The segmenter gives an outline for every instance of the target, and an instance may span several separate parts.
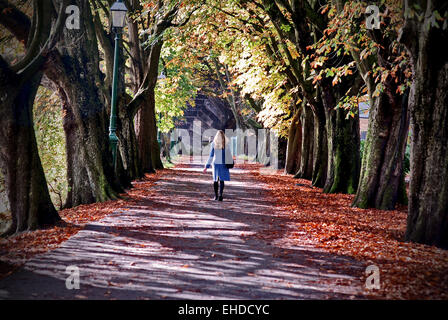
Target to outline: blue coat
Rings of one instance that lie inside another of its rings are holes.
[[[229,170],[226,165],[226,163],[232,164],[233,159],[232,154],[229,148],[226,146],[225,150],[223,149],[214,149],[214,143],[212,143],[209,158],[206,165],[206,168],[210,168],[213,163],[213,180],[215,181],[219,180],[224,181],[230,181],[230,175]]]

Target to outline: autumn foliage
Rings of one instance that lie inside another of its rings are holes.
[[[318,247],[322,248],[329,252],[353,258],[364,263],[366,267],[373,264],[379,267],[381,280],[381,290],[365,290],[366,296],[376,299],[448,299],[448,252],[436,247],[407,242],[403,242],[406,226],[407,208],[402,206],[398,210],[390,211],[385,211],[373,209],[361,209],[351,207],[353,195],[333,194],[324,194],[320,188],[312,187],[309,180],[297,179],[282,174],[272,175],[260,174],[258,165],[239,165],[248,169],[255,178],[268,185],[270,194],[276,203],[278,210],[288,217],[289,222],[283,236],[299,245],[305,241],[314,243]]]
[[[236,168],[247,170],[255,179],[265,184],[268,188],[268,195],[276,205],[271,214],[280,214],[287,220],[283,229],[271,231],[276,235],[265,234],[266,238],[275,237],[299,246],[304,243],[311,243],[315,246],[334,254],[352,258],[368,266],[373,264],[379,267],[381,279],[381,290],[365,290],[364,293],[368,298],[379,299],[448,299],[448,252],[439,248],[403,241],[406,224],[406,206],[393,211],[351,208],[352,195],[332,194],[324,194],[321,189],[312,187],[309,181],[281,174],[260,174],[261,164],[237,164]],[[25,232],[0,241],[0,251],[2,258],[0,265],[0,278],[10,274],[24,262],[35,255],[55,248],[82,229],[86,224],[99,220],[118,209],[125,210],[130,204],[150,198],[153,194],[151,188],[157,180],[161,179],[172,170],[164,169],[133,183],[135,187],[124,194],[120,200],[81,206],[60,211],[63,221],[56,226],[50,228],[32,232]],[[178,164],[179,169],[187,165]],[[366,280],[361,277],[360,281]]]

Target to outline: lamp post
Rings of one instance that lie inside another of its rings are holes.
[[[117,0],[111,7],[112,28],[115,34],[115,44],[114,57],[113,78],[112,86],[111,107],[110,121],[109,132],[109,141],[111,146],[113,158],[113,163],[114,169],[116,166],[117,151],[118,137],[116,136],[117,102],[117,86],[118,82],[119,48],[121,36],[121,31],[125,25],[127,9],[125,5],[121,0]]]

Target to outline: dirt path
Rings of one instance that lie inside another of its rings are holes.
[[[265,196],[266,186],[257,182],[242,170],[232,169],[232,181],[226,185],[224,202],[213,201],[210,173],[203,175],[199,166],[192,165],[188,168],[178,168],[163,177],[141,202],[114,213],[102,220],[91,224],[56,249],[29,260],[19,271],[0,281],[0,298],[7,299],[220,299],[346,299],[361,297],[363,269],[360,263],[327,253],[308,244],[300,246],[291,246],[280,236],[286,228],[286,219],[277,213],[272,203]],[[78,266],[80,274],[80,290],[70,290],[66,289],[66,266]]]

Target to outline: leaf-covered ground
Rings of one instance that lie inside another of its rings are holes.
[[[150,188],[136,181],[131,201],[118,210],[98,221],[92,222],[57,248],[31,258],[16,272],[0,281],[0,299],[107,299],[307,299],[347,299],[366,298],[362,293],[364,265],[356,260],[329,253],[306,242],[294,246],[285,239],[288,217],[276,209],[271,197],[265,193],[270,189],[267,185],[258,181],[245,170],[237,169],[232,170],[232,181],[226,184],[224,202],[212,200],[213,190],[210,171],[203,174],[201,164],[197,163],[169,170]],[[66,290],[67,266],[78,266],[80,274],[80,290]]]
[[[12,273],[26,261],[35,255],[59,247],[59,245],[81,230],[88,223],[99,220],[127,204],[134,202],[141,198],[144,191],[149,188],[162,176],[166,174],[166,170],[161,170],[154,174],[145,176],[139,183],[139,188],[134,188],[122,195],[122,199],[86,205],[81,205],[74,208],[66,209],[59,211],[59,214],[62,219],[56,226],[40,230],[23,232],[14,236],[7,238],[0,238],[0,279]]]
[[[315,245],[335,254],[351,257],[363,262],[367,265],[375,265],[379,267],[381,290],[366,290],[366,294],[372,298],[389,299],[448,299],[448,250],[443,250],[432,246],[403,242],[406,227],[407,207],[401,207],[394,211],[385,211],[373,209],[362,209],[350,207],[354,196],[338,194],[324,194],[321,189],[312,187],[310,181],[298,179],[279,173],[275,175],[260,174],[258,165],[244,165],[257,179],[266,183],[270,186],[270,192],[279,208],[289,215],[290,220],[287,237],[298,244],[304,241],[313,241]]]
[[[350,207],[353,196],[337,194],[323,194],[321,189],[313,188],[309,181],[297,179],[281,174],[260,174],[260,165],[237,164],[236,168],[247,170],[252,178],[268,186],[268,191],[258,197],[268,197],[276,204],[276,208],[272,208],[272,219],[278,223],[272,226],[267,222],[263,231],[250,234],[241,233],[243,239],[259,238],[267,243],[274,243],[280,247],[300,247],[304,245],[311,245],[334,255],[334,261],[338,256],[359,261],[365,267],[373,265],[379,266],[381,290],[364,290],[364,295],[374,299],[448,299],[448,251],[429,246],[404,242],[403,238],[406,226],[406,208],[402,207],[395,211],[367,210]],[[151,188],[157,180],[167,183],[184,181],[196,177],[197,173],[179,171],[175,177],[172,170],[162,170],[135,183],[135,187],[124,195],[122,199],[99,204],[85,205],[59,212],[64,221],[52,228],[31,232],[25,232],[10,238],[0,240],[0,278],[10,274],[25,261],[37,254],[59,247],[61,243],[80,231],[87,224],[101,219],[120,208],[140,207],[144,203],[172,195],[162,195],[163,189],[158,191]],[[197,195],[193,193],[184,198],[179,197],[180,202],[196,199]],[[282,254],[288,256],[280,250],[272,259],[283,259]],[[321,286],[326,280],[322,279],[317,281]],[[168,202],[174,201],[173,206],[178,204],[174,198]],[[190,165],[177,165],[181,169]],[[282,217],[280,221],[277,216],[280,211]],[[328,273],[335,265],[329,266]],[[227,192],[236,192],[229,188]],[[152,210],[161,210],[157,206]],[[195,205],[201,204],[195,200]]]

